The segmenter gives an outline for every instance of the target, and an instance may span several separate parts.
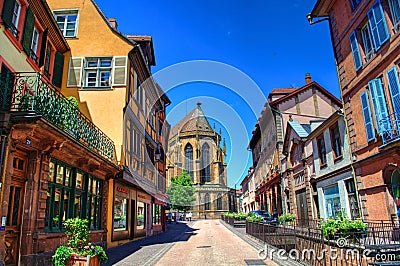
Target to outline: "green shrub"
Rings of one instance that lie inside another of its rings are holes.
[[[278,219],[280,223],[280,224],[284,224],[286,222],[290,222],[295,220],[296,219],[296,215],[294,214],[288,213],[284,213],[286,214],[281,215]]]
[[[249,216],[251,215],[249,215],[246,219],[248,222],[263,222],[263,217],[254,215]]]

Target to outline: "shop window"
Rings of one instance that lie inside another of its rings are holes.
[[[157,204],[153,204],[153,224],[161,224],[161,212],[162,206]]]
[[[46,231],[54,232],[63,231],[62,222],[67,219],[76,217],[89,219],[91,229],[101,229],[100,216],[101,194],[101,189],[102,181],[66,164],[56,160],[52,159],[49,165],[49,170],[48,185],[45,216],[45,225]],[[90,190],[94,181],[95,183],[96,190]],[[95,202],[93,207],[91,202]]]
[[[337,217],[341,210],[340,198],[338,186],[336,185],[335,185],[330,187],[324,188],[324,194],[325,202],[326,214],[328,218],[335,218]]]
[[[127,230],[127,219],[128,203],[128,199],[124,197],[116,195],[114,199],[114,230],[117,231],[123,230]]]
[[[143,202],[138,201],[137,204],[137,211],[136,224],[136,228],[140,230],[146,229],[145,228],[146,204]]]

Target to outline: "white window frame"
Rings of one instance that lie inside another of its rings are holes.
[[[83,68],[85,80],[84,81],[84,88],[110,88],[111,86],[112,61],[112,57],[87,57],[84,63],[84,68]],[[94,85],[89,85],[88,76],[91,72],[96,74],[96,80]],[[109,73],[108,77],[108,81],[105,82],[108,84],[102,84],[101,77],[102,73],[106,73],[105,72]],[[110,65],[105,67],[101,65],[102,61],[110,60]],[[96,66],[89,66],[90,61],[91,62],[95,62],[96,60],[97,62]]]
[[[367,22],[361,29],[361,36],[362,36],[364,52],[365,56],[364,58],[367,63],[370,59],[371,59],[374,54],[374,46],[372,36],[370,30],[369,22]],[[366,43],[369,42],[370,49],[371,50],[367,51]]]
[[[64,17],[63,28],[62,28],[59,26],[60,30],[65,38],[77,38],[78,34],[79,16],[79,9],[61,9],[59,10],[54,10],[53,13],[54,16],[57,24],[59,25],[59,22],[58,23],[57,18],[58,16],[62,16]],[[74,16],[76,15],[75,25],[74,34],[73,36],[66,36],[67,28],[67,17],[70,16]]]
[[[37,54],[39,38],[40,33],[39,32],[36,27],[34,27],[32,35],[32,39],[30,47],[30,57],[34,60],[36,61],[37,59]]]
[[[14,6],[13,11],[12,22],[13,26],[17,29],[18,27],[20,16],[21,8],[21,4],[17,1],[16,0]]]

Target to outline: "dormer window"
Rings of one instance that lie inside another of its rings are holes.
[[[58,25],[61,31],[65,37],[77,37],[78,21],[78,10],[58,10],[53,12]]]

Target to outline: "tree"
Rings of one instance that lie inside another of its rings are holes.
[[[195,200],[195,188],[193,187],[193,183],[190,175],[183,169],[181,176],[176,176],[171,178],[171,183],[167,190],[167,193],[173,209],[180,211],[186,212],[186,211],[190,210],[192,205]]]

